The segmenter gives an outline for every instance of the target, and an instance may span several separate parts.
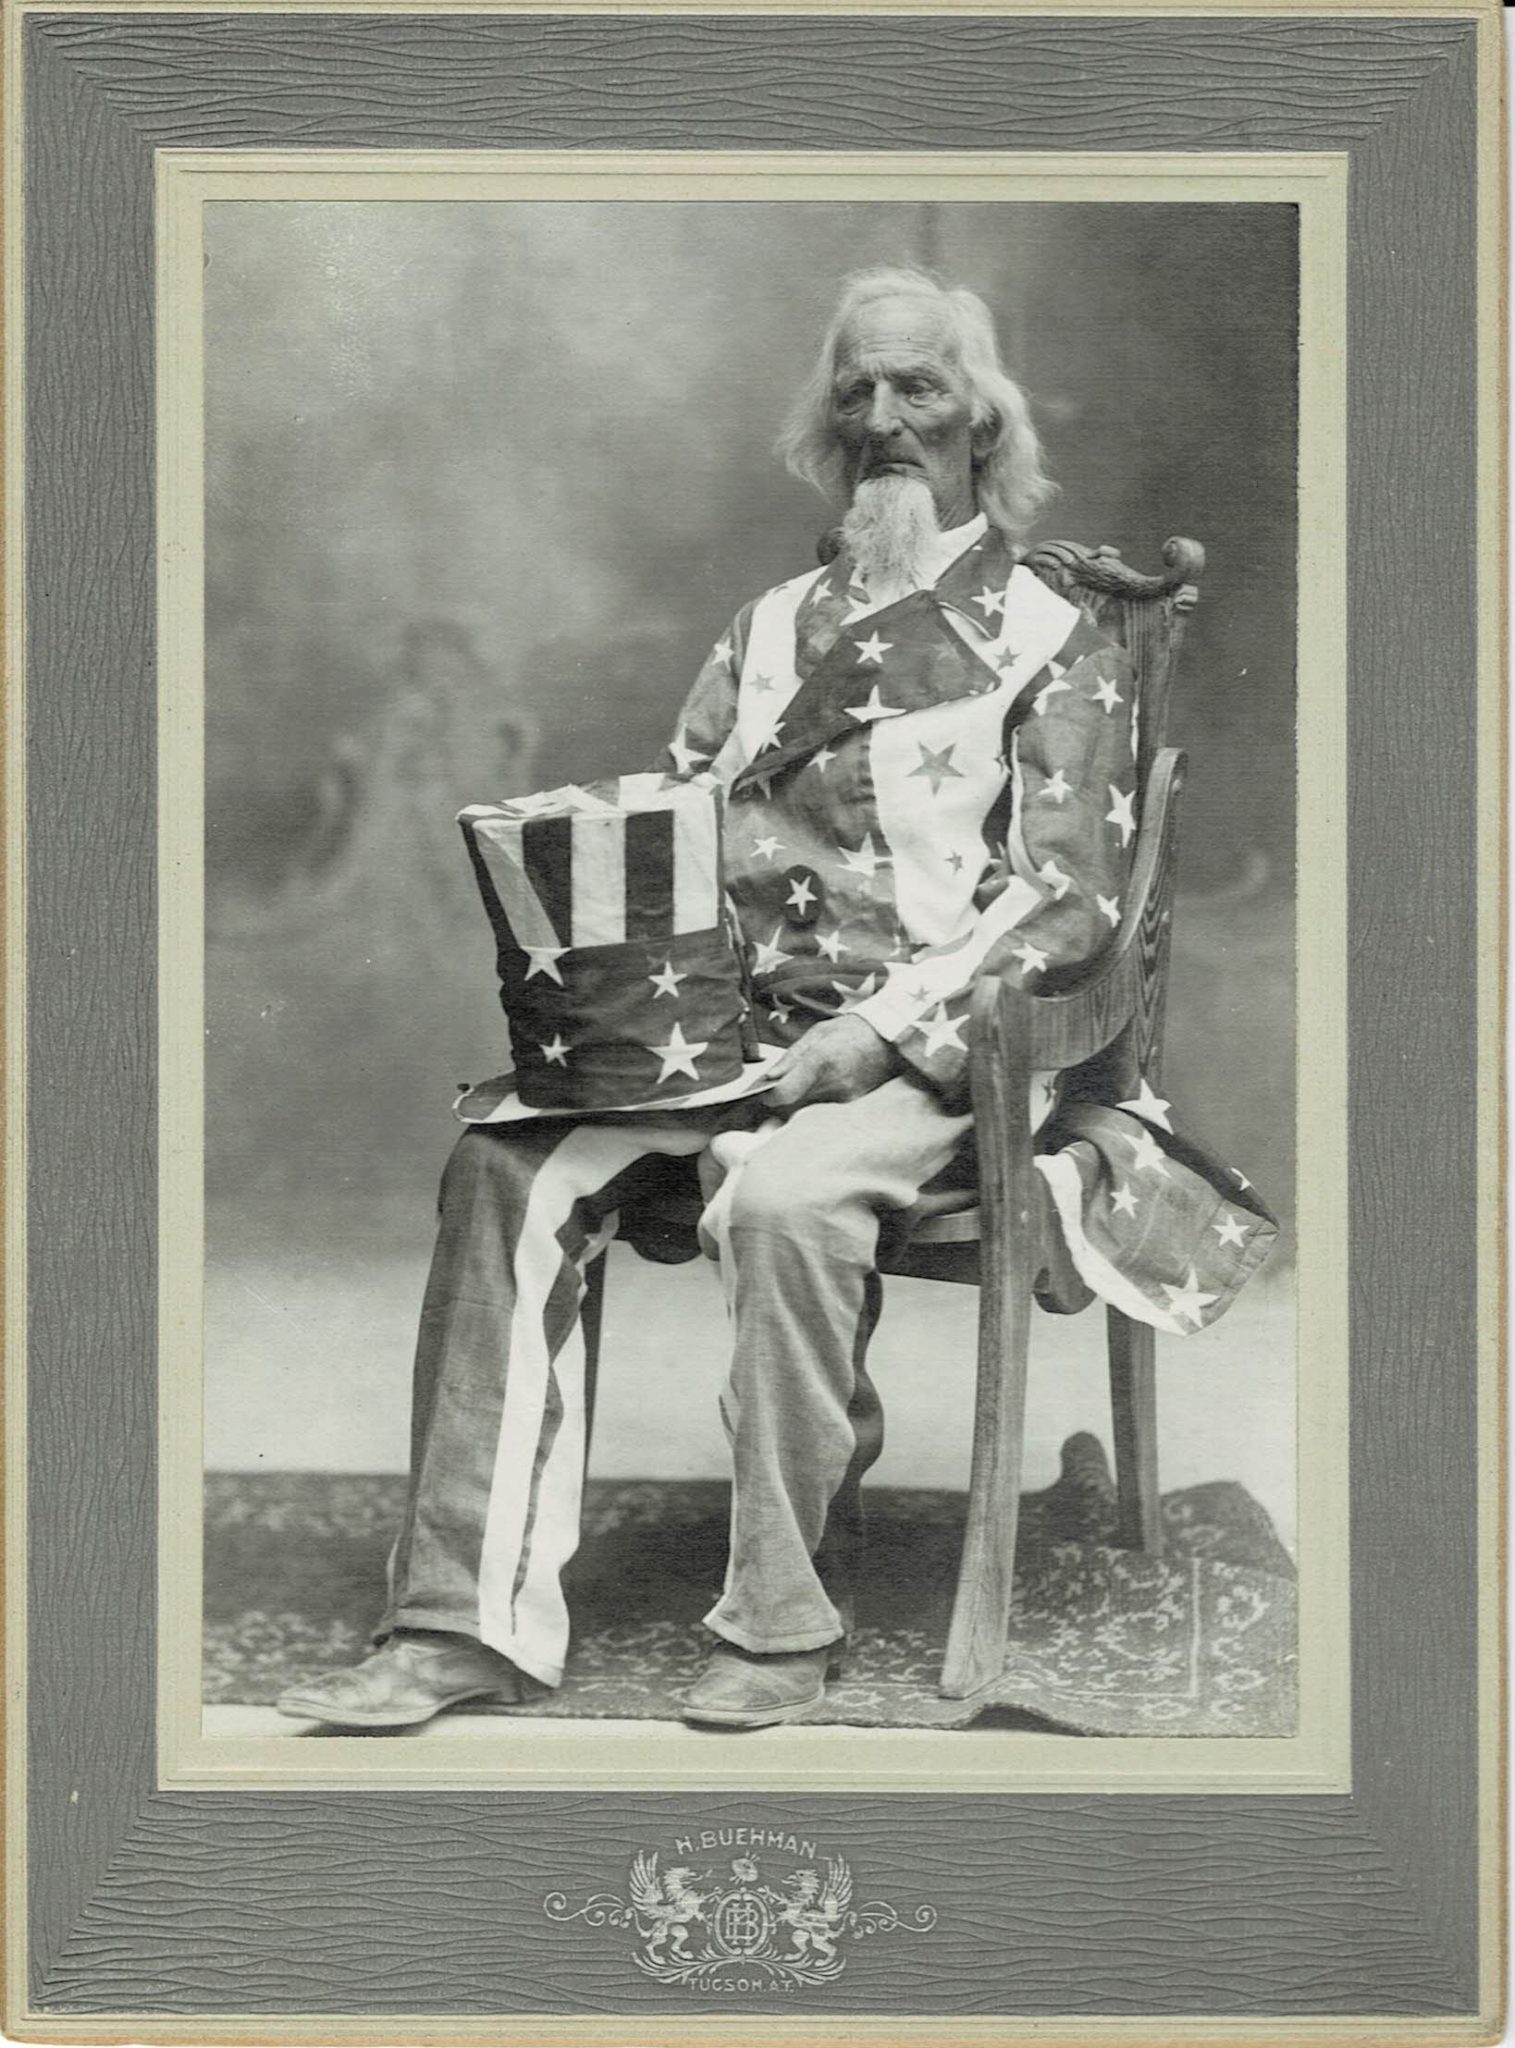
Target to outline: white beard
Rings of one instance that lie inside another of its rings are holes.
[[[933,497],[923,478],[895,473],[862,480],[858,485],[841,526],[842,542],[872,593],[911,591],[925,583],[929,544],[940,532]]]

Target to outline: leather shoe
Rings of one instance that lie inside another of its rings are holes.
[[[681,1710],[686,1721],[736,1729],[754,1729],[790,1721],[823,1702],[826,1678],[836,1674],[842,1642],[798,1652],[758,1654],[724,1642],[714,1650],[699,1678],[684,1696]]]
[[[412,1727],[424,1723],[446,1708],[471,1699],[516,1706],[526,1697],[523,1676],[509,1660],[468,1636],[399,1631],[357,1666],[287,1688],[276,1703],[278,1712],[292,1717],[363,1729]]]

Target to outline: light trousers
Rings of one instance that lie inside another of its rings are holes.
[[[708,1192],[725,1177],[701,1227],[719,1262],[731,1321],[731,1365],[721,1404],[732,1453],[731,1543],[725,1585],[705,1621],[718,1636],[760,1653],[819,1647],[839,1637],[862,1537],[859,1483],[883,1445],[883,1416],[865,1361],[880,1303],[879,1244],[932,1182],[951,1174],[971,1119],[948,1112],[924,1085],[900,1075],[854,1103],[807,1105],[755,1144],[731,1137],[731,1109],[471,1128],[460,1138],[443,1177],[439,1234],[421,1314],[415,1369],[409,1498],[391,1563],[391,1597],[383,1627],[442,1629],[477,1637],[549,1686],[561,1682],[570,1629],[560,1577],[578,1542],[586,1443],[585,1351],[579,1317],[587,1267],[614,1235],[621,1207],[652,1191],[681,1159],[699,1167]]]

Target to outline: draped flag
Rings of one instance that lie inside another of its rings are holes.
[[[636,1101],[673,1101],[735,1078],[742,1070],[747,1008],[740,957],[731,940],[723,888],[721,790],[648,773],[601,781],[464,809],[458,819],[495,937],[502,1004],[510,1027],[519,1099],[532,1107],[589,1110]]]
[[[1137,1096],[1116,1107],[1074,1099],[1061,1108],[1038,1139],[1037,1167],[1048,1187],[1065,1244],[1079,1276],[1109,1305],[1170,1335],[1181,1336],[1208,1326],[1225,1312],[1247,1280],[1264,1265],[1278,1237],[1277,1221],[1241,1170],[1223,1165],[1183,1135],[1174,1132],[1166,1114],[1170,1104],[1142,1080]]]

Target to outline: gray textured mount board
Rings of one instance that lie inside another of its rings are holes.
[[[11,1152],[11,1502],[29,1510],[25,1554],[11,1525],[8,2020],[13,2035],[47,2040],[475,2036],[506,2040],[995,2039],[1034,2019],[1055,2035],[1491,2039],[1502,1995],[1497,1939],[1492,1318],[1495,767],[1498,555],[1490,314],[1495,304],[1498,18],[1492,7],[1292,14],[641,15],[12,11],[8,76],[13,201],[24,152],[25,222],[11,206],[11,314],[24,313],[24,438],[24,617],[10,604],[26,695],[8,721],[12,799],[25,792],[26,980],[9,1007],[27,1117],[25,1181]],[[156,1362],[153,157],[155,148],[877,149],[1344,151],[1351,161],[1349,659],[1353,1772],[1351,1793],[1328,1797],[235,1790],[160,1792],[155,1767]],[[634,1941],[576,1907],[624,1887],[630,1858],[745,1827],[847,1863],[902,1925],[855,1943],[840,1976],[723,1999],[635,1966]]]

